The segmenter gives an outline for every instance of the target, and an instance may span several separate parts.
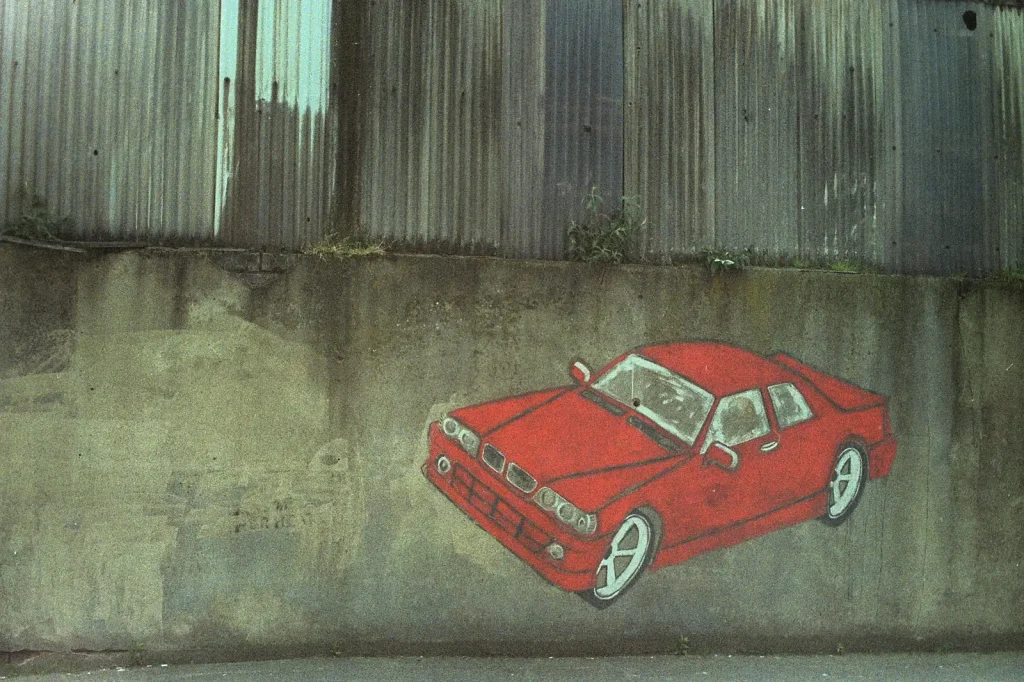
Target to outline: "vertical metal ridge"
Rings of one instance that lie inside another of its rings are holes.
[[[143,236],[152,240],[201,236],[209,232],[213,166],[208,161],[213,148],[207,133],[213,113],[203,106],[217,78],[208,72],[208,38],[217,26],[207,3],[191,4],[138,0],[132,3],[6,2],[0,9],[0,109],[5,121],[0,150],[1,220],[15,218],[28,210],[37,196],[51,217],[70,217],[75,235],[84,238]]]
[[[714,69],[712,0],[695,3],[671,3],[658,0],[630,3],[626,19],[626,87],[628,92],[625,123],[628,146],[624,194],[636,197],[648,220],[644,244],[645,251],[654,258],[667,258],[680,253],[691,253],[714,240]]]
[[[227,102],[222,107],[217,146],[217,230],[230,243],[274,250],[298,250],[320,241],[331,228],[334,185],[332,181],[338,149],[325,147],[333,137],[329,133],[335,122],[330,107],[332,5],[321,0],[268,0],[256,4],[222,0],[227,21],[237,21],[237,32],[223,26],[219,34],[226,39],[238,36],[238,54],[231,54],[232,45],[222,45],[217,67],[221,74],[219,85]],[[217,93],[210,93],[210,107],[217,101]]]
[[[796,240],[797,224],[797,171],[795,41],[794,37],[793,0],[758,0],[754,3],[716,5],[714,14],[716,131],[716,241],[718,246],[735,249],[752,246],[771,253],[779,253]]]
[[[992,87],[994,130],[992,138],[994,167],[993,208],[990,229],[992,233],[986,268],[989,272],[1024,268],[1024,67],[1024,12],[999,7],[993,14],[993,76]]]
[[[540,252],[541,203],[537,199],[543,190],[544,128],[543,108],[545,48],[545,0],[526,0],[522,2],[503,3],[501,68],[503,75],[500,108],[502,147],[500,165],[502,174],[501,221],[500,241],[503,255],[527,257]]]
[[[800,201],[798,242],[788,249],[805,258],[830,258],[877,263],[885,260],[882,252],[898,227],[897,199],[898,176],[892,174],[897,136],[894,80],[890,66],[882,57],[889,51],[883,46],[897,40],[898,29],[890,27],[890,9],[881,1],[838,0],[829,4],[802,2],[798,17],[800,35],[797,68],[801,80],[799,90]]]
[[[500,186],[498,168],[502,145],[497,122],[501,84],[501,7],[479,0],[431,0],[421,3],[379,3],[368,12],[367,31],[371,45],[367,66],[369,96],[363,121],[362,224],[371,235],[400,240],[411,246],[486,252],[496,248],[500,229]]]
[[[564,2],[548,3],[545,20],[544,191],[539,243],[540,251],[530,255],[542,258],[563,257],[565,233],[571,221],[583,218],[582,199],[592,185],[598,187],[606,201],[605,210],[616,210],[623,191],[623,67],[622,0],[602,0],[581,5]]]

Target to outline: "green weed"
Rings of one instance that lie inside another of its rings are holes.
[[[568,245],[566,256],[568,260],[592,263],[621,263],[627,260],[630,241],[646,225],[646,219],[637,201],[629,197],[622,197],[620,209],[605,212],[605,200],[596,186],[592,186],[584,197],[582,202],[588,214],[582,222],[572,221],[567,231]]]
[[[701,251],[701,257],[704,263],[709,269],[712,275],[722,272],[735,271],[739,271],[751,265],[752,249],[735,252],[722,249],[705,249]]]
[[[329,256],[344,258],[385,255],[386,250],[384,241],[370,241],[357,237],[348,236],[341,238],[335,233],[329,233],[324,239],[304,251],[308,255],[317,255],[323,259]]]
[[[859,273],[863,271],[863,268],[861,264],[850,260],[840,260],[832,262],[829,266],[829,269],[834,272],[845,273]]]
[[[36,241],[56,242],[61,241],[61,237],[70,233],[72,228],[72,223],[69,218],[55,216],[49,211],[47,202],[44,198],[37,195],[32,195],[28,212],[19,217],[7,221],[0,229],[0,235]]]

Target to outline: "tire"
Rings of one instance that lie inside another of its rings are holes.
[[[853,513],[863,494],[868,477],[868,458],[861,447],[852,443],[846,443],[839,448],[828,486],[828,496],[826,512],[820,519],[829,526],[839,526]]]
[[[654,512],[637,510],[628,514],[613,536],[604,557],[595,570],[596,587],[576,593],[583,599],[599,609],[607,608],[632,587],[650,564],[657,551],[660,540],[660,520]]]

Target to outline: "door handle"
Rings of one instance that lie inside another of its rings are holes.
[[[763,444],[760,448],[761,452],[765,453],[773,451],[778,448],[779,444],[779,440],[775,440]]]

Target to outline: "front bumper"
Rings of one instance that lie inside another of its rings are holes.
[[[428,437],[429,456],[422,468],[424,475],[461,510],[548,581],[564,590],[576,592],[594,587],[597,567],[608,546],[608,538],[595,536],[591,539],[583,539],[568,532],[529,499],[507,485],[500,476],[470,456],[443,434],[438,424],[430,425]],[[561,544],[565,556],[559,560],[552,558],[546,548],[553,543]],[[439,472],[435,463],[443,454],[452,464],[446,473]]]

